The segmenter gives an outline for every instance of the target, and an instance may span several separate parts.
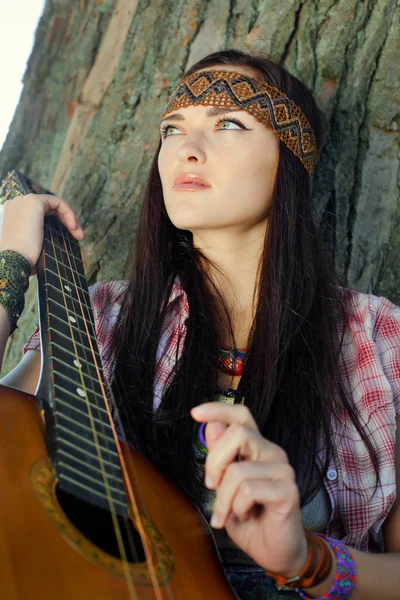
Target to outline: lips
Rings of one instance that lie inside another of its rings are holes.
[[[180,175],[174,180],[173,185],[173,189],[202,189],[211,187],[209,183],[198,175],[194,173],[185,173]]]

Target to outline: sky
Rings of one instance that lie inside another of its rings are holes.
[[[1,90],[0,109],[0,149],[2,148],[22,90],[22,80],[33,45],[36,28],[44,8],[45,0],[0,0],[0,84]]]

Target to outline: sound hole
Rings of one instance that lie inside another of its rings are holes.
[[[63,490],[57,484],[56,489],[56,496],[65,514],[73,525],[89,540],[101,549],[116,558],[121,559],[119,548],[111,515],[108,511],[86,502]],[[132,563],[141,563],[146,562],[146,558],[140,535],[135,528],[130,520],[121,516],[116,515],[127,560]]]

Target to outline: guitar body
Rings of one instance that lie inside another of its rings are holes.
[[[141,600],[165,599],[202,600],[206,599],[231,600],[236,597],[225,576],[207,523],[186,497],[145,459],[127,445],[121,444],[129,478],[151,549],[151,569],[146,560],[138,563],[125,562],[103,550],[89,539],[69,520],[57,499],[56,483],[46,449],[44,421],[35,397],[0,385],[0,598],[7,600],[77,600],[81,599],[110,600],[136,599]],[[152,572],[156,574],[159,585],[155,586]]]

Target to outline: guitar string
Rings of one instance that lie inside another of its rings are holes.
[[[97,434],[94,425],[86,387],[81,368],[78,366],[82,387],[85,393],[85,398],[90,422],[93,433],[94,442],[96,447],[97,455],[103,478],[103,482],[105,486],[107,498],[120,555],[125,577],[128,587],[130,598],[137,599],[135,588],[127,559],[115,508],[110,490],[101,452],[101,448],[98,442]],[[67,306],[64,289],[62,284],[60,271],[53,238],[53,234],[50,230],[50,240],[53,247],[54,257],[60,281],[60,287],[61,288],[65,306],[68,314]],[[73,329],[69,318],[68,323],[76,357],[79,365],[79,357],[76,346]],[[78,326],[82,342],[82,335]],[[92,352],[95,360],[95,355],[92,348]],[[89,335],[89,343],[92,346]],[[84,321],[87,329],[86,320]]]
[[[74,345],[75,354],[77,358],[78,365],[80,365],[79,356],[76,347],[73,333],[71,325],[69,323],[71,335],[71,339]],[[113,425],[112,416],[109,414],[109,418],[111,426],[113,430],[114,437],[116,438],[116,431]],[[92,347],[92,351],[97,372],[98,372],[98,368],[96,359]],[[100,383],[102,390],[104,400],[105,398],[105,394],[103,386],[100,379]],[[119,443],[116,439],[117,446],[119,454],[121,455],[120,446],[119,448]],[[58,263],[57,258],[55,253],[54,253],[56,265],[58,271]],[[61,278],[59,272],[60,285],[62,290],[62,283]],[[85,344],[82,344],[83,349],[86,357]],[[108,402],[105,401],[106,406],[109,413]],[[63,291],[64,302],[66,307],[67,307],[65,300],[65,295]],[[131,488],[130,493],[133,501],[133,493]],[[79,366],[78,368],[81,376],[82,381],[82,374]],[[104,430],[103,423],[101,419],[99,420],[102,424],[103,432]],[[51,242],[53,245],[53,251],[54,249],[54,242],[51,238]],[[82,335],[78,327],[78,331],[80,332],[81,342],[82,340]],[[149,549],[146,548],[146,544],[144,544],[147,554]],[[29,187],[28,192],[29,193],[33,192]],[[138,522],[140,522],[140,516],[138,513]],[[44,189],[44,193],[52,193],[45,190]],[[34,193],[39,193],[39,191],[34,190]],[[81,310],[83,314],[83,309],[81,305]],[[122,433],[123,431],[124,427],[121,427]],[[64,238],[62,231],[61,233],[62,237]],[[52,229],[49,225],[48,229]],[[129,478],[125,479],[129,482]],[[83,381],[83,388],[85,385]],[[52,239],[52,234],[50,234],[50,235]],[[45,256],[44,258],[45,262],[46,262]],[[72,303],[73,307],[74,305],[73,301]],[[136,595],[134,591],[135,597],[136,599]],[[157,592],[155,596],[158,596]],[[75,264],[76,266],[76,262],[74,260]],[[156,587],[155,591],[158,589]],[[76,294],[79,296],[79,293]],[[79,298],[80,305],[81,303]],[[73,271],[71,268],[71,272]],[[77,288],[75,284],[76,290]],[[90,335],[89,338],[90,341]],[[85,317],[84,320],[85,322]],[[85,324],[86,326],[86,321]]]
[[[159,586],[152,558],[152,554],[147,545],[147,536],[142,521],[125,464],[125,459],[120,448],[120,444],[114,427],[113,418],[110,411],[109,416],[121,460],[121,468],[124,474],[132,506],[136,520],[142,532],[141,537],[147,558],[149,571],[152,578],[154,588],[154,579],[157,585],[155,591],[158,597],[157,591]],[[72,250],[69,236],[65,236],[62,229],[61,234],[69,261],[71,255],[77,272],[78,270],[76,262],[76,258]],[[145,507],[145,503],[140,491],[140,486],[135,471],[134,462],[129,454],[127,458],[130,465],[133,476],[136,481],[136,488],[139,493],[144,511],[149,519],[149,516]],[[164,568],[162,568],[164,579],[168,583],[165,587],[168,597],[173,599],[174,595],[170,587],[169,580]],[[124,427],[117,411],[115,412],[118,419],[118,424],[122,434],[126,438]],[[108,401],[101,382],[102,391],[104,396],[106,405],[108,410]],[[156,542],[154,543],[153,546],[158,555]],[[162,560],[158,563],[162,566]],[[121,388],[117,386],[118,391]]]
[[[82,314],[82,318],[85,324],[87,330],[87,321],[92,325],[94,334],[95,334],[95,326],[94,319],[91,323],[90,318],[86,318],[86,311],[84,308],[85,302],[81,302],[74,274],[74,270],[71,265],[71,257],[72,257],[76,273],[79,277],[79,270],[76,262],[76,258],[69,239],[64,235],[62,230],[60,228],[59,234],[61,237],[65,247],[63,251],[67,256],[72,276],[74,280],[74,286]],[[137,551],[129,527],[129,520],[124,514],[122,517],[125,527],[126,534],[128,538],[129,546],[132,553],[135,558],[137,563],[139,563]],[[98,382],[101,382],[101,374],[97,368],[97,364],[95,364]],[[85,344],[82,343],[83,348],[83,352],[85,356],[85,361],[89,364],[87,358]],[[89,304],[87,307],[87,315],[90,317],[89,311],[91,310],[89,299]],[[101,427],[104,434],[104,427],[102,419],[101,421]],[[80,334],[82,329],[78,328]],[[107,402],[105,401],[106,409],[107,407]],[[109,449],[108,445],[106,442],[107,449]],[[67,241],[68,243],[69,250],[67,247]],[[79,289],[84,289],[79,286]],[[70,300],[73,300],[72,295]],[[102,393],[103,389],[101,385]]]
[[[150,576],[153,578],[153,587],[156,580],[156,590],[159,586],[153,563],[150,549],[147,546],[147,538],[142,521],[133,492],[125,465],[125,460],[123,456],[113,422],[113,418],[109,410],[108,403],[99,372],[97,366],[97,361],[94,356],[99,380],[107,409],[109,413],[110,422],[114,435],[116,444],[121,462],[121,468],[124,473],[126,482],[129,489],[129,494],[137,523],[142,532],[141,536],[147,559]],[[74,263],[76,273],[79,275],[79,271],[76,262],[76,258],[72,250],[69,238],[65,236],[61,229],[60,234],[64,244],[76,290],[83,320],[87,330],[86,318],[80,298],[80,294],[76,285],[74,270],[71,265],[71,256]],[[133,474],[135,474],[135,468],[132,459],[128,456]],[[124,436],[124,428],[122,422],[118,418],[118,424]],[[167,588],[168,596],[173,598],[173,593],[171,597],[170,585],[167,583]],[[128,528],[127,532],[130,543],[133,543]],[[155,548],[158,546],[155,543]],[[165,578],[168,582],[168,577]],[[140,490],[139,486],[136,487]],[[144,505],[143,499],[142,504]]]
[[[153,580],[155,579],[157,586],[155,590],[156,596],[158,596],[157,591],[159,586],[152,558],[152,554],[147,545],[147,536],[142,521],[125,464],[125,459],[122,453],[115,429],[114,428],[113,418],[110,412],[109,416],[115,437],[116,443],[121,459],[121,468],[124,474],[132,506],[136,520],[142,532],[141,537],[145,551],[150,574]],[[134,462],[128,453],[127,459],[130,465],[134,480],[136,480],[136,489],[140,498],[145,514],[149,517],[142,494],[140,494],[140,487],[136,473]],[[77,272],[79,274],[76,262],[76,258],[71,247],[71,241],[68,236],[64,236],[63,229],[60,233],[63,240],[69,260],[71,255]],[[169,583],[169,578],[163,567],[161,567],[164,576],[164,580],[168,583],[164,587],[168,597],[173,600],[174,596]],[[127,439],[121,418],[120,417],[118,411],[115,411],[119,427],[123,436]],[[155,541],[153,547],[158,555],[157,544]],[[101,382],[102,391],[105,398],[106,396]],[[108,401],[106,398],[105,402],[108,409]],[[112,402],[112,394],[110,389],[111,400]],[[162,566],[162,560],[158,563]],[[121,389],[118,384],[117,390]],[[115,401],[114,406],[116,409]]]

